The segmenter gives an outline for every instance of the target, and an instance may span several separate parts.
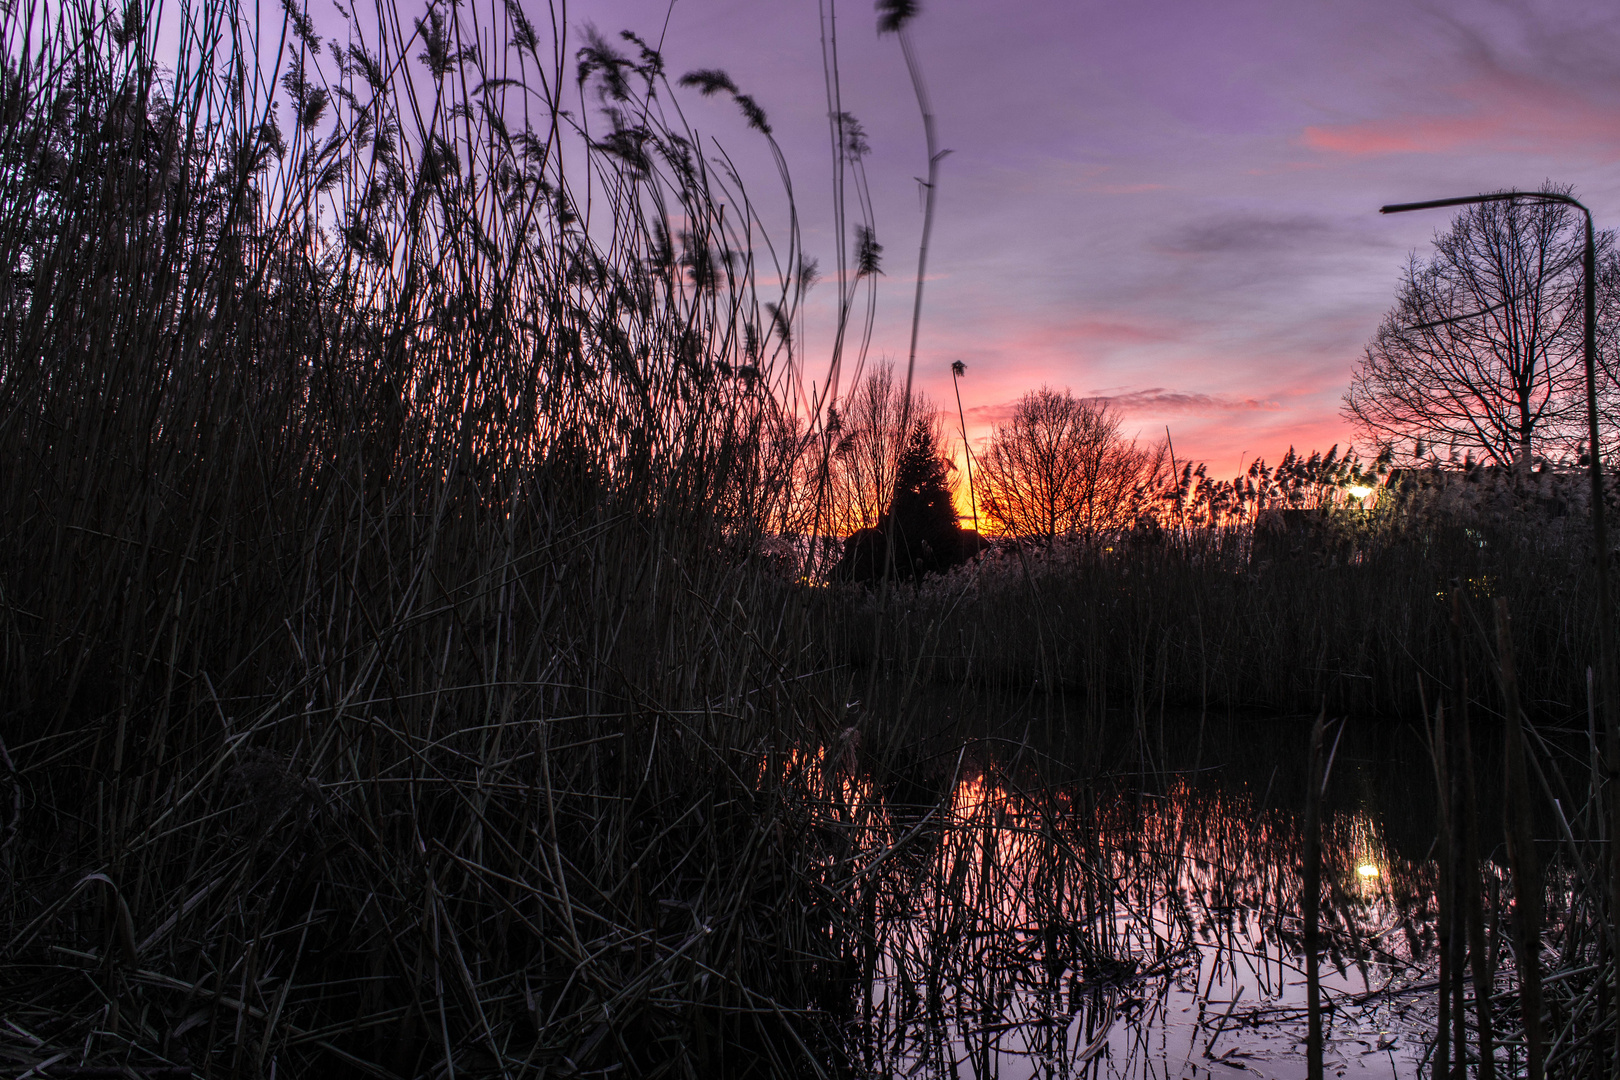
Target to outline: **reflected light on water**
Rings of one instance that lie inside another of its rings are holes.
[[[1250,791],[1176,781],[1163,796],[1128,787],[1018,785],[991,772],[960,778],[900,855],[890,859],[875,905],[862,976],[853,986],[848,1050],[858,1076],[1159,1078],[1239,1069],[1264,1077],[1303,1076],[1304,986],[1300,904],[1302,839],[1298,813],[1257,806]],[[1415,1028],[1403,1029],[1406,1011],[1421,1006],[1405,989],[1422,981],[1432,949],[1433,866],[1400,858],[1384,843],[1381,823],[1367,810],[1327,816],[1323,829],[1323,993],[1332,1006],[1328,1044],[1336,1076],[1416,1077],[1421,1045]],[[856,812],[845,803],[840,816],[876,821]]]

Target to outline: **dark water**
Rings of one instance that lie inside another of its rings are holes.
[[[1309,721],[1237,723],[1206,731],[1197,772],[1183,765],[1087,782],[1051,783],[1000,753],[974,764],[963,754],[943,786],[949,795],[930,813],[889,812],[885,829],[906,839],[878,870],[870,917],[877,946],[850,1029],[858,1071],[875,1076],[1202,1078],[1306,1076],[1304,991],[1300,886],[1305,744]],[[1323,979],[1327,1076],[1415,1077],[1434,1024],[1433,780],[1422,744],[1406,732],[1348,726],[1335,756],[1324,820]],[[1179,729],[1166,745],[1190,746],[1189,732]]]

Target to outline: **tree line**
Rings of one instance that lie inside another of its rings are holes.
[[[899,543],[901,571],[923,566],[908,555],[905,534],[925,538],[930,567],[977,551],[980,534],[1051,542],[1060,537],[1093,536],[1135,527],[1214,526],[1250,522],[1265,509],[1318,507],[1340,501],[1351,486],[1372,485],[1393,466],[1541,468],[1579,464],[1587,454],[1583,225],[1572,207],[1531,197],[1469,205],[1435,239],[1427,256],[1413,252],[1401,274],[1394,304],[1366,347],[1344,399],[1343,413],[1376,456],[1366,463],[1353,450],[1287,454],[1274,468],[1259,458],[1231,480],[1211,478],[1205,463],[1176,462],[1168,441],[1145,446],[1123,436],[1119,412],[1107,402],[1044,386],[1024,394],[978,456],[967,448],[965,417],[961,428],[974,539],[952,539],[952,502],[936,493],[921,499],[911,483],[943,489],[948,465],[940,411],[920,398],[911,413],[922,418],[909,436],[878,436],[887,416],[904,410],[886,368],[871,375],[832,424],[837,439],[831,475],[844,522],[865,548],[840,568],[858,577],[871,572],[877,547]],[[1595,388],[1603,431],[1620,430],[1620,253],[1613,230],[1595,233],[1597,362]],[[927,506],[932,517],[908,523],[902,506]],[[1547,183],[1539,191],[1567,197],[1572,189]],[[882,461],[899,464],[910,453],[912,465],[885,473]],[[921,469],[916,463],[930,455],[947,468]],[[1612,435],[1599,448],[1606,456],[1620,448]],[[883,490],[893,490],[893,510],[884,509]]]
[[[959,428],[926,394],[913,393],[909,408],[893,366],[884,364],[866,373],[829,417],[823,432],[787,438],[797,456],[777,521],[780,534],[821,539],[807,563],[837,579],[872,580],[889,571],[903,578],[943,571],[1000,540],[1051,544],[1059,539],[1092,538],[1130,531],[1251,524],[1266,510],[1319,508],[1340,503],[1351,486],[1374,483],[1389,466],[1388,455],[1364,462],[1354,450],[1300,453],[1291,448],[1275,466],[1259,458],[1231,479],[1212,477],[1206,463],[1176,459],[1168,438],[1147,444],[1125,435],[1121,411],[1109,401],[1047,386],[1025,392],[977,453],[967,440],[965,418]],[[962,447],[960,467],[952,450]]]

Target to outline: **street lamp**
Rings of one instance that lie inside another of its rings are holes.
[[[1510,191],[1411,203],[1384,205],[1379,212],[1385,214],[1495,202],[1522,200],[1569,205],[1582,212],[1585,228],[1583,262],[1584,288],[1584,359],[1586,380],[1591,499],[1591,523],[1596,559],[1596,573],[1599,605],[1600,687],[1613,754],[1616,722],[1611,702],[1612,696],[1613,623],[1608,578],[1608,555],[1596,395],[1595,249],[1593,219],[1590,210],[1573,197],[1556,192],[1524,192]]]
[[[1620,777],[1620,722],[1614,705],[1613,624],[1608,578],[1608,549],[1596,398],[1595,240],[1591,210],[1572,197],[1555,191],[1525,192],[1514,191],[1383,206],[1379,212],[1386,214],[1447,207],[1519,200],[1563,204],[1581,211],[1585,226],[1583,262],[1584,284],[1584,358],[1587,387],[1587,408],[1591,496],[1591,524],[1596,557],[1599,629],[1599,687],[1607,733],[1611,826],[1620,830],[1620,792],[1613,786]],[[1611,833],[1611,916],[1615,913],[1613,905],[1620,905],[1620,834]]]

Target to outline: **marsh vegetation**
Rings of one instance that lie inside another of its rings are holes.
[[[862,364],[880,247],[857,208],[828,281],[854,392],[842,414],[825,407],[797,344],[815,271],[790,224],[772,233],[722,150],[684,126],[682,95],[730,98],[741,130],[779,160],[763,105],[718,70],[676,76],[641,38],[574,37],[560,19],[467,5],[347,15],[340,41],[295,7],[258,24],[225,0],[175,9],[16,2],[0,9],[0,248],[0,984],[0,1054],[10,1071],[50,1076],[860,1075],[1102,1071],[1157,1076],[1182,1044],[1232,1068],[1235,1025],[1271,1026],[1296,1061],[1307,837],[1321,852],[1329,1006],[1390,1008],[1445,983],[1450,1011],[1377,1050],[1400,1073],[1469,1046],[1461,958],[1486,973],[1471,1008],[1504,1072],[1598,1075],[1615,1061],[1613,894],[1603,871],[1611,790],[1587,687],[1593,613],[1579,530],[1528,513],[1450,524],[1397,492],[1370,513],[1340,506],[1346,461],[1317,454],[1219,486],[1167,454],[1134,453],[1129,493],[1147,512],[984,551],[976,535],[906,532],[941,515],[943,420],[895,373]],[[1394,747],[1442,798],[1393,808],[1345,796],[1348,749],[1324,796],[1307,745],[1324,708],[1347,740]],[[1520,716],[1501,676],[1511,640],[1529,764],[1513,791],[1545,867],[1495,857],[1491,792]],[[848,532],[876,530],[867,583],[831,580]],[[864,185],[858,124],[836,114],[840,184]],[[1276,716],[1269,781],[1244,771],[1259,713]],[[1533,893],[1547,914],[1532,940],[1514,906]],[[1525,1014],[1520,972],[1543,972],[1541,1005]],[[1305,516],[1268,534],[1261,501]],[[1501,597],[1514,623],[1498,637],[1488,599]],[[1363,855],[1382,869],[1376,887],[1353,876]]]

